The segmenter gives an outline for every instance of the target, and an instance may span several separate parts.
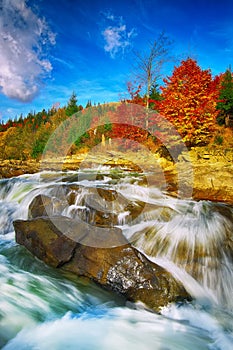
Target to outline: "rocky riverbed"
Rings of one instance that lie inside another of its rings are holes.
[[[128,169],[130,171],[136,171],[140,172],[151,173],[152,177],[149,176],[150,181],[154,181],[159,183],[164,182],[163,186],[172,196],[179,196],[184,198],[189,197],[196,199],[205,199],[215,201],[221,201],[233,204],[233,149],[223,149],[220,147],[196,147],[179,155],[178,159],[175,163],[154,153],[150,158],[140,152],[106,152],[99,154],[90,155],[85,153],[72,156],[61,159],[47,159],[40,161],[32,160],[28,161],[14,160],[2,160],[0,166],[0,178],[7,178],[28,173],[35,173],[42,170],[76,170],[81,167],[106,166]]]

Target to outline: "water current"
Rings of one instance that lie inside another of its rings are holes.
[[[191,199],[179,199],[171,197],[161,189],[151,186],[146,186],[139,174],[131,174],[121,169],[118,173],[106,167],[97,170],[91,169],[81,173],[46,172],[0,180],[0,348],[7,350],[21,349],[26,350],[91,349],[190,350],[229,350],[233,349],[233,208],[229,205],[207,201],[195,201]],[[77,187],[78,191],[72,202],[59,208],[61,214],[72,217],[80,213],[82,218],[95,220],[88,201],[90,193],[92,194],[92,209],[96,205],[101,212],[106,211],[106,217],[115,219],[113,224],[121,228],[129,241],[156,263],[164,267],[182,282],[193,298],[192,302],[172,304],[162,309],[160,314],[149,311],[141,304],[126,303],[120,298],[85,280],[73,279],[69,276],[45,265],[16,243],[13,222],[17,219],[27,219],[29,204],[36,195],[41,194],[51,195],[58,194],[65,184],[72,184],[70,191]],[[100,188],[114,191],[114,200],[108,203],[100,195]]]

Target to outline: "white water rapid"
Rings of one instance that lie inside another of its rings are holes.
[[[0,348],[7,350],[23,349],[28,350],[94,349],[99,350],[116,349],[139,350],[233,350],[233,208],[229,205],[207,201],[182,200],[171,197],[157,188],[147,186],[141,181],[140,174],[131,174],[121,170],[118,177],[112,176],[110,167],[101,169],[91,169],[81,173],[43,173],[0,180]],[[54,201],[53,213],[74,217],[78,214],[81,219],[94,223],[98,220],[107,220],[108,224],[120,227],[130,242],[155,262],[170,271],[182,283],[193,298],[193,302],[172,304],[162,309],[160,315],[149,311],[141,305],[126,304],[118,297],[101,289],[95,285],[79,279],[74,281],[36,259],[22,247],[16,244],[13,223],[14,219],[27,219],[29,205],[34,197],[40,194],[51,196]],[[106,199],[110,192],[111,200]]]

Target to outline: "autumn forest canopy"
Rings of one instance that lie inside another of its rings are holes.
[[[69,144],[68,154],[74,154],[82,150],[87,150],[100,143],[103,137],[107,140],[117,138],[121,138],[125,140],[122,146],[127,148],[127,142],[133,141],[139,144],[143,144],[153,150],[158,149],[162,139],[170,133],[168,125],[172,125],[187,147],[207,145],[211,142],[219,146],[226,142],[224,138],[228,129],[232,138],[233,114],[233,76],[230,68],[218,76],[213,77],[210,70],[202,70],[195,59],[188,58],[175,67],[171,76],[164,78],[162,87],[158,86],[158,75],[148,81],[136,79],[127,84],[129,98],[118,103],[93,105],[90,100],[85,107],[78,105],[78,99],[76,92],[72,94],[66,106],[58,108],[54,107],[47,111],[43,110],[37,113],[30,113],[26,116],[21,116],[0,125],[0,147],[2,159],[21,159],[40,158],[48,141],[60,125],[60,136],[56,134],[57,139],[52,140],[56,149],[56,142],[61,149],[63,145]],[[126,109],[129,104],[136,106],[141,106],[145,108],[132,110],[135,115],[133,121],[129,123],[125,117]],[[148,79],[148,74],[153,67],[148,65],[145,71]],[[165,119],[169,123],[165,126],[162,125]],[[150,131],[155,129],[156,125],[157,134]],[[73,117],[75,113],[75,124]]]

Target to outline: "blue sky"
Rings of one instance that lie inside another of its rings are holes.
[[[115,1],[107,0],[0,0],[0,120],[6,120],[33,111],[39,112],[42,108],[49,109],[56,103],[65,106],[73,91],[77,93],[78,103],[85,106],[88,100],[97,103],[116,101],[127,96],[126,82],[132,79],[134,60],[134,51],[146,52],[149,42],[157,38],[163,30],[172,41],[171,53],[177,61],[165,67],[164,76],[171,75],[174,65],[178,65],[180,60],[189,56],[197,60],[199,65],[204,69],[210,68],[213,75],[223,72],[232,64],[233,50],[233,0],[216,1],[206,0],[121,0]]]

